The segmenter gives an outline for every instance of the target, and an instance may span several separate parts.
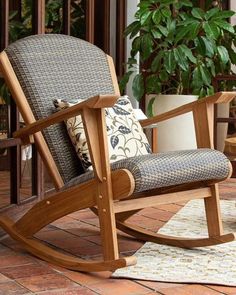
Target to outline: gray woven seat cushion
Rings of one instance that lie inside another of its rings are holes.
[[[208,149],[199,149],[195,150],[190,150],[178,151],[155,154],[150,154],[121,160],[111,164],[112,170],[123,169],[128,169],[134,177],[135,181],[135,193],[152,189],[182,184],[208,180],[221,180],[227,178],[230,173],[230,168],[229,161],[225,155],[219,151]],[[71,180],[66,186],[67,187],[82,183],[93,178],[94,177],[93,172],[88,172]]]

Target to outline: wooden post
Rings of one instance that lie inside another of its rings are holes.
[[[45,33],[45,0],[35,0],[34,3],[32,11],[32,29],[34,34],[41,34]]]
[[[20,202],[20,194],[21,172],[21,149],[20,145],[17,145],[10,148],[10,193],[10,203],[13,204],[19,204]],[[19,113],[14,101],[11,98],[10,119],[10,136],[12,137],[13,133],[17,130],[19,129]]]
[[[63,3],[63,33],[67,35],[70,35],[71,18],[71,0],[64,0]]]
[[[32,146],[32,195],[35,195],[42,199],[44,195],[44,167],[40,156],[35,147],[36,146]],[[35,0],[35,4],[33,6],[32,12],[32,16],[33,20],[32,25],[33,34],[44,34],[45,32],[45,0]]]
[[[1,51],[7,46],[9,42],[8,31],[9,13],[9,0],[1,0],[0,3],[0,29],[1,27],[0,34],[0,49]]]
[[[111,0],[104,0],[104,22],[103,29],[105,34],[104,35],[104,51],[108,54],[110,54],[110,14],[111,4]]]
[[[124,74],[125,67],[124,64],[126,59],[126,55],[125,48],[126,42],[124,36],[124,32],[126,25],[126,0],[121,0],[117,1],[117,30],[116,37],[117,35],[116,46],[116,71],[119,78],[121,78]]]
[[[94,28],[95,22],[94,24],[95,16],[95,5],[94,0],[87,0],[86,3],[86,40],[89,42],[94,44]]]

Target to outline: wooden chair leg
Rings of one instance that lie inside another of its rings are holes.
[[[115,216],[113,206],[113,201],[109,200],[108,198],[104,198],[102,194],[101,193],[98,197],[99,200],[100,198],[100,202],[98,202],[98,214],[100,225],[100,232],[102,240],[103,256],[105,261],[114,260],[118,259],[119,257],[117,234]]]
[[[204,199],[206,215],[208,229],[209,237],[221,236],[223,233],[223,228],[221,216],[220,207],[219,191],[218,184],[216,184],[211,186],[212,197]]]

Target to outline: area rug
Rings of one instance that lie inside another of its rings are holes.
[[[236,286],[236,241],[230,243],[202,248],[188,249],[184,249],[147,242],[142,248],[136,252],[137,265],[118,270],[113,274],[113,278],[127,278],[165,282],[216,284],[231,286]],[[190,237],[199,237],[207,235],[207,231],[203,200],[192,200],[183,208],[163,227],[158,232],[170,235]],[[235,201],[227,201],[223,200],[221,204],[222,217],[224,222],[224,229],[226,233],[231,232],[236,232],[236,212]]]

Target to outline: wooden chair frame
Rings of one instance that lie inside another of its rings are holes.
[[[219,198],[218,187],[216,182],[181,185],[174,188],[159,189],[134,195],[135,182],[131,173],[125,169],[111,171],[109,161],[104,108],[113,106],[120,94],[112,58],[107,56],[115,91],[115,95],[96,96],[60,112],[53,114],[49,117],[36,121],[6,53],[2,52],[0,56],[0,69],[23,118],[27,126],[13,133],[15,138],[20,138],[22,143],[34,141],[57,190],[63,187],[64,183],[41,132],[45,128],[78,114],[82,114],[90,153],[95,174],[95,178],[82,184],[59,191],[35,205],[21,218],[15,222],[4,216],[0,217],[0,224],[10,236],[18,241],[31,253],[47,261],[69,269],[83,271],[94,271],[113,270],[137,263],[134,256],[119,258],[116,229],[117,228],[139,239],[152,242],[187,248],[212,245],[233,241],[236,238],[234,234],[223,234],[222,224],[219,207]],[[61,217],[84,208],[89,208],[99,217],[103,251],[103,261],[87,261],[63,254],[51,248],[34,238],[34,234],[47,225]],[[206,212],[209,236],[205,238],[193,239],[173,237],[153,233],[128,223],[127,219],[140,210],[147,207],[175,202],[192,200],[193,199],[204,199]],[[186,105],[158,116],[141,121],[141,125],[144,127],[193,111],[197,142],[198,148],[213,148],[213,104],[218,103],[230,102],[236,95],[235,93],[226,93],[222,92],[210,97]]]

